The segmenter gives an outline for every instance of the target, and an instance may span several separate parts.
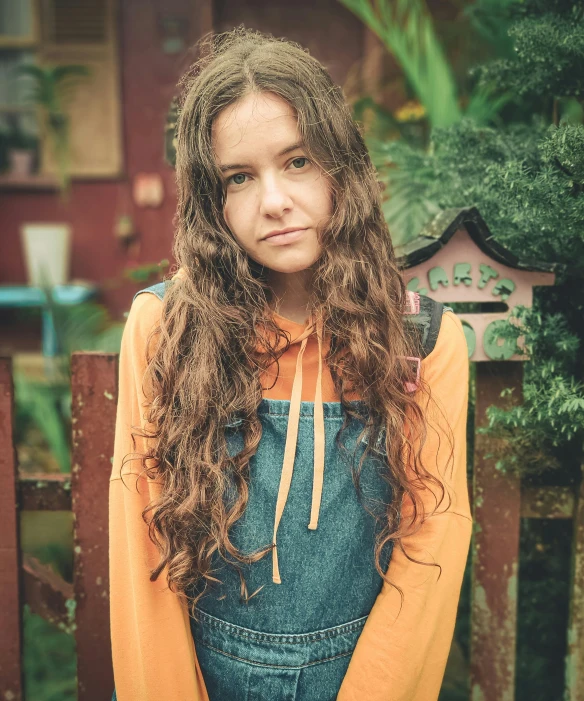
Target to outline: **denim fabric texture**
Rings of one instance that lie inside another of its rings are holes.
[[[345,413],[340,402],[323,402],[326,443],[324,483],[318,529],[309,530],[314,458],[313,402],[302,402],[292,484],[278,532],[278,544],[281,584],[273,584],[271,552],[252,565],[241,565],[249,595],[264,585],[247,603],[240,599],[240,575],[218,557],[213,563],[222,585],[213,585],[198,602],[198,620],[190,619],[193,638],[210,701],[250,701],[259,699],[286,701],[331,701],[336,698],[359,636],[383,583],[374,565],[375,520],[358,498],[352,475],[352,466],[357,466],[366,444],[356,440],[364,424],[353,419],[339,436],[347,452],[335,443]],[[280,480],[290,404],[287,400],[263,399],[257,412],[264,430],[257,453],[250,461],[250,494],[245,513],[230,531],[233,543],[245,554],[272,542],[276,497]],[[380,475],[386,469],[384,445],[380,444],[364,461],[359,484],[369,510],[381,514],[391,498],[391,489]],[[235,421],[227,427],[227,443],[231,456],[243,448],[242,423]],[[391,556],[392,542],[385,547],[380,565],[385,572]]]

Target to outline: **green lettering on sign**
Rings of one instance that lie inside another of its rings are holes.
[[[494,270],[491,266],[484,264],[480,264],[479,268],[481,275],[478,285],[478,289],[483,289],[489,281],[491,279],[496,278],[499,276],[498,272]]]
[[[493,296],[500,296],[501,301],[506,301],[516,288],[515,283],[511,280],[506,278],[497,282],[492,291]]]
[[[469,286],[472,284],[471,271],[471,264],[467,263],[458,263],[454,265],[453,278],[453,285],[458,286],[461,282],[465,284],[463,285]]]
[[[419,288],[418,290],[419,278],[414,276],[408,283],[406,287],[408,291],[418,292],[418,293],[426,296],[428,292],[427,288]]]
[[[470,324],[466,320],[461,320],[464,332],[466,339],[468,350],[468,357],[471,358],[475,351],[476,345],[476,333]]]
[[[449,286],[449,281],[446,273],[442,267],[436,266],[428,271],[428,277],[430,288],[434,291],[438,289],[438,285],[441,284],[445,287]]]
[[[508,322],[502,319],[493,321],[486,327],[483,337],[483,347],[486,355],[492,360],[498,361],[503,360],[507,360],[514,355],[516,348],[516,344],[514,339],[505,339],[500,335],[500,331],[508,326]]]

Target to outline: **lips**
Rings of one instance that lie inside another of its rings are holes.
[[[272,233],[264,239],[265,243],[269,246],[281,246],[292,245],[302,240],[304,237],[306,229],[294,229],[290,230],[286,230],[285,233]]]
[[[301,231],[305,230],[305,228],[297,227],[290,227],[285,229],[279,230],[275,230],[267,234],[264,238],[264,240],[272,237],[275,236],[296,231]]]

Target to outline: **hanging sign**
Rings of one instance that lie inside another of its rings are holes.
[[[525,360],[526,356],[515,353],[515,341],[504,340],[500,332],[508,323],[509,311],[518,304],[531,308],[533,301],[533,287],[554,284],[555,273],[540,268],[553,266],[538,265],[539,270],[532,269],[536,264],[527,264],[520,261],[486,235],[488,229],[475,208],[468,210],[457,210],[462,216],[454,217],[449,232],[431,229],[431,236],[419,237],[410,248],[409,258],[427,258],[416,265],[406,265],[405,276],[407,288],[445,303],[478,303],[486,309],[475,313],[456,312],[463,325],[468,344],[470,360],[476,361]],[[438,250],[425,256],[424,248]],[[518,343],[521,348],[521,337]]]

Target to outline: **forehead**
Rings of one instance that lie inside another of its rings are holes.
[[[231,161],[236,154],[250,158],[268,150],[277,150],[301,139],[295,109],[282,98],[272,93],[251,93],[221,111],[215,119],[212,126],[212,136],[213,148],[217,157],[220,161],[229,155]]]

